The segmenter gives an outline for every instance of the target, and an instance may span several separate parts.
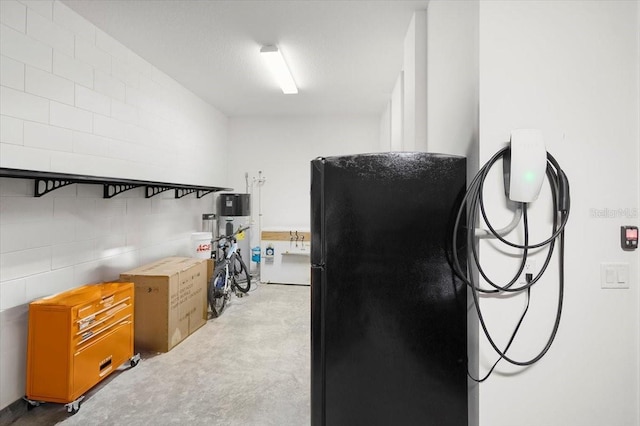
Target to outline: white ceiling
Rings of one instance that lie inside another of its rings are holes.
[[[414,10],[426,9],[428,1],[372,0],[311,1],[307,0],[276,1],[168,0],[62,0],[68,6],[208,102],[229,116],[276,115],[381,114],[402,66],[403,40]],[[299,95],[284,95],[265,69],[259,54],[260,46],[273,43],[280,47],[299,87]]]

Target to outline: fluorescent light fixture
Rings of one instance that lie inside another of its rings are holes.
[[[298,90],[292,76],[282,55],[278,48],[275,46],[263,46],[260,51],[261,55],[265,60],[272,73],[276,79],[284,94],[297,94]]]

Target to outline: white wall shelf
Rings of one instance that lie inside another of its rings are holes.
[[[175,189],[175,198],[181,198],[195,192],[198,199],[210,193],[222,191],[232,191],[232,188],[171,183],[107,177],[40,171],[5,168],[0,168],[0,177],[30,179],[34,179],[34,197],[40,197],[55,190],[71,184],[88,184],[103,185],[103,198],[111,198],[123,192],[138,187],[145,187],[145,198],[150,198],[165,191]]]

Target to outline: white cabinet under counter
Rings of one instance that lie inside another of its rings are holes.
[[[288,230],[278,229],[262,230],[261,237],[261,259],[260,280],[264,283],[310,285],[310,233],[308,229],[292,229]]]

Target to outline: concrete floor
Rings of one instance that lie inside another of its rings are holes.
[[[172,424],[207,425],[308,425],[310,421],[310,288],[305,286],[261,285],[247,297],[239,299],[232,296],[231,302],[220,318],[210,320],[200,329],[166,354],[142,354],[142,360],[136,367],[128,369],[123,367],[87,394],[78,413],[70,416],[61,404],[46,404],[36,407],[18,419],[13,425],[168,425]]]

